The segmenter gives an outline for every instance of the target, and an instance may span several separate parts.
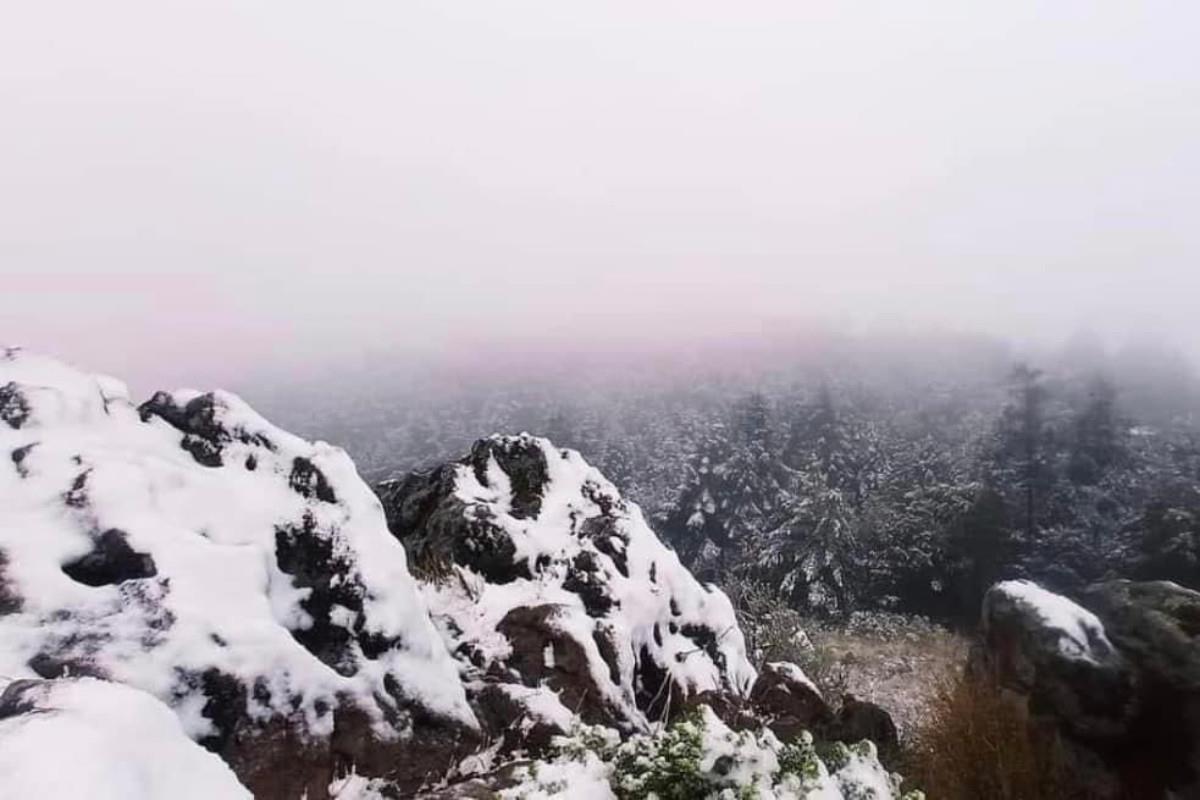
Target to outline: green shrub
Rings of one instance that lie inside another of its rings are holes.
[[[874,745],[867,741],[848,747],[837,743],[819,751],[807,732],[785,745],[768,730],[735,732],[722,723],[708,707],[700,707],[660,732],[633,736],[621,743],[614,731],[581,725],[572,736],[559,740],[555,759],[526,768],[524,785],[501,793],[501,797],[523,800],[565,799],[582,792],[586,784],[610,790],[619,800],[707,800],[803,800],[810,797],[841,798],[845,800],[921,800],[920,793],[899,796],[900,776],[889,774],[879,763]]]

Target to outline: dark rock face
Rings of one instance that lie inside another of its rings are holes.
[[[855,744],[869,738],[876,746],[884,763],[894,763],[899,753],[898,730],[889,713],[882,707],[847,694],[836,713],[798,667],[790,663],[779,662],[763,665],[748,700],[721,693],[708,692],[689,698],[671,713],[676,714],[700,704],[706,705],[733,730],[756,730],[766,725],[781,741],[790,741],[804,732],[810,733],[819,741]]]
[[[10,382],[0,387],[0,419],[13,429],[20,429],[28,419],[31,411],[29,403],[15,382]]]
[[[419,704],[410,702],[401,695],[393,682],[384,681],[391,705],[391,721],[412,732],[411,736],[395,739],[379,737],[371,716],[350,702],[319,709],[319,714],[333,721],[330,736],[311,736],[301,714],[255,719],[245,713],[248,695],[268,692],[265,684],[248,687],[236,677],[210,668],[201,673],[184,676],[180,686],[201,689],[206,699],[201,713],[212,722],[215,731],[198,742],[228,763],[240,780],[258,798],[289,800],[298,797],[328,799],[330,782],[353,771],[385,780],[397,796],[409,796],[424,786],[439,781],[450,766],[480,747],[480,734],[453,721],[431,715]]]
[[[61,655],[43,652],[34,655],[27,663],[30,669],[40,677],[48,680],[73,676],[78,677],[83,676],[101,678],[108,678],[105,674],[88,661],[71,655]]]
[[[281,571],[292,577],[293,586],[310,590],[300,604],[312,621],[308,626],[291,630],[292,636],[314,655],[344,676],[354,675],[359,666],[351,645],[356,642],[366,658],[376,658],[391,647],[399,646],[401,642],[365,631],[366,616],[363,612],[363,602],[366,590],[359,579],[353,565],[345,556],[335,553],[333,535],[319,530],[312,515],[306,515],[299,525],[284,525],[276,529],[276,560]],[[334,620],[334,608],[346,609],[355,615],[348,628]]]
[[[435,574],[454,563],[469,567],[492,583],[506,583],[520,577],[532,578],[534,568],[524,561],[518,561],[512,540],[494,525],[486,508],[478,507],[469,515],[466,504],[454,495],[457,465],[447,464],[431,472],[412,474],[399,481],[385,483],[378,489],[392,533],[404,543],[416,571]],[[512,489],[511,514],[517,518],[529,518],[537,515],[541,507],[543,488],[548,480],[546,458],[539,448],[525,446],[517,439],[496,437],[478,441],[460,465],[469,468],[483,485],[488,485],[488,466],[494,462],[507,475]]]
[[[482,508],[469,518],[466,504],[455,496],[455,467],[447,464],[432,472],[412,474],[400,481],[385,483],[378,490],[386,512],[389,529],[404,545],[410,557],[414,572],[430,577],[442,572],[455,563],[470,567],[490,582],[507,583],[519,577],[533,577],[527,562],[516,560],[516,551],[511,539],[496,527]]]
[[[1081,595],[1082,602],[1103,620],[1108,637],[1131,665],[1137,683],[1136,714],[1121,745],[1121,770],[1124,786],[1157,790],[1160,784],[1182,797],[1200,797],[1200,593],[1168,582],[1147,582],[1113,581],[1090,586]]]
[[[846,694],[836,716],[822,729],[818,728],[825,738],[852,744],[867,739],[875,743],[881,759],[886,764],[890,764],[899,752],[899,738],[897,728],[889,713],[877,704],[857,699],[852,695]]]
[[[549,751],[555,737],[568,735],[569,730],[539,716],[517,695],[510,691],[508,685],[492,682],[482,682],[468,686],[468,695],[481,724],[491,739],[500,742],[499,754],[507,755],[520,751],[530,755],[538,755]]]
[[[809,682],[802,679],[793,664],[767,664],[761,671],[751,693],[750,703],[756,714],[784,741],[790,740],[803,731],[821,731],[833,721],[833,714],[828,704]]]
[[[14,467],[20,477],[25,478],[29,477],[29,468],[25,462],[29,455],[36,446],[35,443],[19,447],[11,451],[10,456]]]
[[[1081,602],[1104,621],[1106,633],[1115,646],[1142,671],[1175,690],[1186,692],[1200,691],[1200,593],[1169,582],[1147,582],[1113,581],[1090,586],[1081,593]]]
[[[1088,642],[1090,656],[1084,659],[1060,647],[1062,632],[1044,619],[1033,606],[995,587],[985,596],[982,626],[987,664],[979,665],[1004,687],[1029,697],[1030,711],[1035,715],[1049,715],[1062,720],[1074,736],[1090,739],[1118,737],[1126,733],[1135,710],[1134,676],[1125,658],[1106,641],[1097,639]]]
[[[23,606],[23,601],[7,577],[6,572],[8,564],[8,558],[4,551],[0,549],[0,616],[19,612]]]
[[[536,517],[541,509],[543,488],[548,482],[548,466],[543,452],[539,448],[526,446],[520,439],[515,437],[486,439],[476,442],[466,461],[479,481],[486,484],[488,467],[492,459],[508,477],[512,490],[511,515],[520,519]]]
[[[323,472],[308,459],[303,457],[295,457],[293,461],[292,471],[289,478],[289,486],[303,497],[312,498],[328,503],[337,503],[337,498]],[[253,471],[257,465],[247,463],[247,469]]]
[[[19,679],[11,682],[0,695],[0,720],[18,716],[30,712],[36,708],[38,698],[44,685],[43,681],[28,679]]]
[[[109,529],[98,536],[91,551],[82,557],[63,565],[61,570],[75,581],[94,587],[119,584],[125,581],[154,577],[157,571],[153,558],[147,554],[134,551],[127,542],[125,533],[117,529]]]
[[[558,605],[546,604],[532,607],[523,606],[515,608],[506,615],[497,628],[510,641],[513,654],[505,664],[517,673],[525,686],[545,685],[559,693],[561,701],[566,707],[575,710],[584,722],[622,728],[628,725],[620,710],[603,701],[607,693],[596,682],[591,672],[589,659],[580,642],[556,624],[555,619],[562,609]]]
[[[328,710],[333,719],[333,731],[329,738],[306,736],[303,720],[276,717],[262,722],[231,714],[219,720],[220,734],[201,742],[229,764],[239,779],[256,797],[283,800],[305,797],[321,800],[328,798],[330,782],[353,771],[385,780],[396,797],[407,797],[444,776],[446,769],[479,747],[479,735],[445,720],[423,716],[416,706],[408,710],[419,733],[399,742],[379,738],[368,714],[348,703]],[[205,675],[200,679],[215,690],[210,702],[220,707],[244,697],[246,688],[226,676]]]
[[[571,568],[563,585],[564,589],[578,595],[582,600],[588,615],[595,617],[603,616],[620,604],[613,596],[602,567],[594,553],[587,551],[581,551],[572,559]]]
[[[223,465],[222,451],[225,444],[235,440],[248,444],[257,444],[273,451],[276,447],[261,434],[251,434],[239,429],[229,429],[220,422],[221,403],[215,394],[209,393],[197,396],[181,406],[176,401],[168,392],[158,392],[138,408],[141,419],[147,421],[154,417],[159,417],[184,434],[180,446],[192,455],[196,462],[209,467],[219,467]]]
[[[465,781],[456,783],[446,787],[423,792],[415,796],[415,800],[496,800],[498,792],[520,786],[525,780],[522,770],[530,765],[530,761],[513,761],[487,774]]]
[[[1107,643],[1096,643],[1086,658],[1064,656],[1055,628],[992,589],[984,603],[984,642],[972,654],[970,669],[987,675],[1026,703],[1032,732],[1047,747],[1055,747],[1063,754],[1070,776],[1090,798],[1200,797],[1200,594],[1168,582],[1111,581],[1086,587],[1077,599],[1100,620]]]

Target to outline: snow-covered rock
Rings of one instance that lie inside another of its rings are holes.
[[[1200,593],[1166,581],[1136,582],[1112,579],[1079,590],[1078,603],[1026,582],[1005,582],[990,589],[984,603],[984,642],[972,653],[971,668],[988,675],[1027,703],[1034,737],[1052,733],[1067,777],[1082,787],[1088,797],[1200,797]]]
[[[188,735],[224,757],[256,796],[324,797],[336,770],[355,764],[362,774],[415,786],[475,736],[476,722],[453,661],[433,624],[408,568],[404,550],[388,531],[380,503],[341,449],[297,438],[271,425],[237,397],[223,392],[161,392],[139,408],[117,380],[83,373],[51,360],[10,349],[0,352],[0,637],[0,674],[16,677],[97,676],[144,690],[174,710]]]
[[[817,687],[798,665],[787,662],[773,662],[765,665],[754,685],[751,698],[753,706],[759,717],[780,737],[789,739],[803,731],[813,731],[826,728],[833,720],[833,712]]]
[[[1133,687],[1128,665],[1108,640],[1101,622],[1094,614],[1065,597],[1052,593],[1027,580],[998,582],[985,594],[981,623],[984,646],[973,653],[973,666],[1009,689],[1031,696],[1036,707],[1056,710],[1080,736],[1092,737],[1117,735],[1125,730],[1132,713]]]
[[[616,488],[574,451],[560,450],[544,439],[523,435],[493,437],[479,441],[463,460],[380,487],[391,528],[409,552],[431,609],[451,649],[471,668],[475,681],[549,686],[561,703],[587,720],[631,731],[646,730],[669,706],[709,691],[745,697],[756,679],[729,599],[715,587],[701,585],[649,528],[638,506],[623,500]]]
[[[1058,638],[1057,650],[1064,658],[1083,660],[1099,663],[1112,656],[1114,649],[1096,615],[1067,598],[1049,591],[1029,580],[1011,580],[998,583],[989,590],[984,603],[984,623],[996,615],[993,607],[1003,604],[1015,605],[1038,618],[1046,629],[1055,633]]]
[[[176,714],[152,696],[126,686],[90,678],[53,680],[22,680],[11,683],[0,697],[0,796],[8,798],[87,798],[94,800],[250,800],[251,795],[224,762],[188,738]]]

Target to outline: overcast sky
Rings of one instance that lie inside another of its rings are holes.
[[[393,349],[430,359],[469,347],[581,342],[602,347],[779,329],[823,319],[839,326],[931,324],[1025,336],[1061,336],[1088,325],[1117,338],[1139,330],[1168,337],[1190,353],[1200,352],[1200,57],[1200,4],[1146,2],[565,2],[389,2],[37,0],[0,10],[0,340],[23,343],[132,380],[138,386],[234,382],[266,369]]]

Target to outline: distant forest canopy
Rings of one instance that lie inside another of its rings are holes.
[[[382,364],[368,379],[370,365],[305,386],[279,387],[252,397],[266,414],[305,435],[323,438],[348,448],[366,478],[374,480],[458,458],[476,438],[495,432],[529,431],[580,451],[642,509],[690,568],[716,583],[750,583],[772,588],[801,610],[836,615],[858,608],[882,608],[971,621],[984,591],[995,580],[1023,575],[1065,592],[1103,577],[1167,578],[1200,589],[1200,383],[1184,359],[1158,347],[1128,347],[1111,354],[1082,336],[1056,352],[1020,353],[992,339],[948,337],[833,338],[803,348],[767,347],[689,353],[669,359],[547,359],[538,370],[492,364],[486,369],[420,375]]]

